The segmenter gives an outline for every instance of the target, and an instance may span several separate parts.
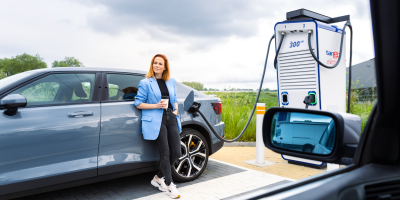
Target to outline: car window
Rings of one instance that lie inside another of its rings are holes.
[[[91,102],[93,94],[93,89],[95,74],[52,74],[30,83],[20,88],[19,88],[10,94],[20,94],[24,96],[27,100],[27,106],[32,106],[47,105],[69,103],[74,103]]]
[[[12,83],[13,83],[24,78],[29,76],[33,74],[33,72],[29,71],[27,72],[25,72],[17,74],[4,78],[0,80],[0,90],[4,88]]]
[[[91,82],[81,82],[82,87],[83,91],[85,91],[86,94],[90,94],[91,93],[90,91],[92,90],[92,86]],[[76,95],[76,92],[74,88],[73,97],[72,95],[72,100],[89,100],[89,99],[91,95],[87,95],[86,97],[80,97]]]
[[[136,95],[137,95],[138,87],[140,80],[144,79],[146,77],[137,75],[114,74],[107,74],[108,87],[109,91],[109,101],[124,101],[134,100]]]

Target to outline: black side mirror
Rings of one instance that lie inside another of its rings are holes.
[[[268,109],[264,116],[263,125],[263,140],[266,147],[278,153],[303,158],[325,162],[341,164],[350,164],[357,148],[359,140],[359,135],[361,131],[361,120],[359,116],[345,113],[335,113],[323,111],[305,109],[289,108],[275,108]]]
[[[0,103],[6,110],[4,112],[5,115],[12,116],[16,115],[19,107],[24,107],[27,105],[27,101],[25,97],[19,94],[12,94],[3,98]]]

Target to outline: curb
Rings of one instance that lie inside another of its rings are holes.
[[[224,142],[224,145],[222,146],[233,147],[254,147],[256,146],[256,142],[234,142],[230,143]]]

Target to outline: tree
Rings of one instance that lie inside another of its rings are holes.
[[[43,61],[44,59],[45,58],[41,58],[39,54],[37,54],[34,56],[24,53],[25,54],[14,56],[16,57],[6,58],[0,59],[0,79],[20,73],[26,71],[43,68],[47,68],[47,64]]]
[[[182,83],[199,91],[202,91],[203,89],[204,88],[202,83],[198,82],[182,82]]]
[[[64,60],[60,61],[54,61],[52,64],[52,68],[61,67],[85,67],[82,62],[81,62],[77,59],[73,57],[65,57]]]

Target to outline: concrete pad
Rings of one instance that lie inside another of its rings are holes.
[[[233,164],[236,166],[240,166],[245,168],[276,175],[285,177],[293,179],[300,179],[326,172],[326,168],[322,169],[317,169],[299,165],[289,164],[286,160],[282,159],[281,154],[276,153],[272,151],[265,147],[265,155],[264,159],[271,162],[275,162],[276,164],[265,166],[267,167],[260,167],[242,162],[257,158],[256,157],[256,147],[226,147],[224,146],[218,151],[209,157],[211,158]]]
[[[261,164],[256,162],[256,159],[253,160],[243,161],[245,163],[259,167],[265,167],[270,165],[277,164],[274,162],[264,160],[264,163]]]

